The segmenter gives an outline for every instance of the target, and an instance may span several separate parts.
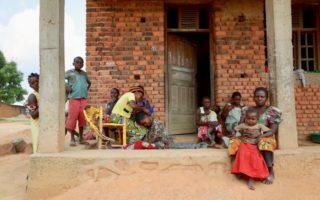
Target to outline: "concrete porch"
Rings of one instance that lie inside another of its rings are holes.
[[[61,195],[71,189],[78,187],[85,183],[106,180],[111,182],[121,179],[127,180],[128,184],[133,180],[135,176],[141,176],[148,180],[150,188],[158,182],[157,177],[170,173],[172,179],[178,178],[188,173],[206,177],[213,180],[219,180],[220,178],[233,179],[233,177],[230,173],[230,161],[228,156],[226,150],[201,149],[199,150],[175,150],[153,151],[134,151],[112,150],[96,150],[68,151],[46,154],[44,153],[32,155],[29,170],[29,177],[27,198],[32,200],[39,199],[49,199],[57,195]],[[275,154],[275,170],[277,178],[275,183],[284,178],[289,177],[293,179],[305,176],[311,177],[320,180],[320,172],[318,168],[320,164],[320,147],[315,146],[313,147],[306,147],[293,150],[278,150]],[[181,182],[179,187],[188,186],[189,182]],[[126,186],[122,185],[123,193],[126,193]],[[238,183],[236,179],[231,182]],[[291,196],[295,194],[287,194]],[[267,186],[272,188],[273,186]]]

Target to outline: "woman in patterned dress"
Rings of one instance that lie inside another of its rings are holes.
[[[258,123],[262,124],[271,129],[271,131],[266,134],[261,135],[258,143],[258,147],[260,151],[263,156],[266,163],[269,171],[269,175],[263,182],[266,184],[272,184],[274,179],[273,163],[274,159],[274,153],[273,153],[276,148],[276,142],[275,135],[278,129],[279,124],[282,120],[281,115],[281,111],[277,108],[273,106],[269,106],[266,104],[268,99],[268,90],[263,87],[257,87],[254,92],[254,100],[256,105],[255,107],[259,112],[259,118]],[[234,157],[236,154],[241,141],[239,138],[232,138],[230,142],[228,149],[230,156]],[[243,121],[243,116],[245,116],[246,111],[249,107],[244,107],[242,110],[242,114],[241,121]],[[241,134],[247,137],[251,137],[248,131],[242,131]]]

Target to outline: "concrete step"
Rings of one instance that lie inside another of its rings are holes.
[[[180,150],[137,150],[133,151],[115,150],[93,150],[67,151],[60,153],[43,154],[39,153],[35,154],[30,157],[28,192],[28,199],[47,199],[51,197],[65,192],[70,189],[78,186],[87,181],[97,181],[111,178],[122,177],[128,177],[130,180],[130,175],[137,174],[144,174],[147,178],[149,174],[154,174],[149,177],[157,177],[157,174],[168,172],[176,172],[181,175],[185,172],[192,173],[197,173],[214,178],[223,177],[230,177],[230,160],[225,149],[182,149]],[[305,147],[293,150],[279,150],[275,152],[275,170],[278,176],[288,176],[293,177],[298,175],[302,176],[306,175],[320,178],[320,172],[318,168],[320,165],[320,147]],[[152,182],[158,180],[149,180]]]

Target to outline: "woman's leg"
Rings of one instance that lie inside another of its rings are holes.
[[[261,151],[262,154],[267,166],[269,171],[269,175],[263,182],[263,183],[268,184],[272,184],[274,179],[273,163],[274,159],[274,153],[270,151]]]

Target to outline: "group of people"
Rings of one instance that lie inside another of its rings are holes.
[[[273,169],[274,155],[273,153],[276,148],[276,142],[275,135],[282,120],[281,115],[281,111],[276,107],[267,105],[268,95],[268,90],[263,87],[257,87],[252,95],[256,106],[244,106],[241,102],[241,94],[238,92],[234,92],[231,97],[231,101],[226,104],[219,116],[212,110],[210,110],[210,98],[203,98],[202,106],[196,112],[196,120],[198,127],[198,136],[201,141],[208,140],[212,145],[210,146],[216,148],[215,141],[216,136],[220,137],[222,142],[227,148],[232,161],[232,168],[231,173],[237,174],[237,177],[242,177],[248,179],[248,188],[255,189],[253,180],[260,179],[267,184],[272,184],[274,179],[274,173]],[[221,124],[224,132],[221,135]]]
[[[268,95],[268,90],[263,87],[257,87],[253,93],[255,105],[250,107],[243,105],[241,101],[241,95],[238,91],[233,93],[230,101],[224,107],[221,112],[218,108],[213,111],[210,98],[205,96],[202,100],[202,106],[195,111],[195,122],[197,126],[197,135],[199,139],[199,143],[208,143],[207,147],[217,148],[221,147],[216,143],[221,143],[227,148],[233,162],[231,172],[241,177],[248,179],[248,187],[254,190],[254,179],[262,179],[265,184],[271,184],[274,178],[273,165],[274,157],[273,152],[276,147],[276,142],[275,135],[281,120],[281,113],[279,109],[275,107],[267,105]],[[113,123],[119,123],[126,124],[127,128],[127,145],[123,148],[128,149],[163,149],[174,148],[163,124],[159,120],[154,117],[154,109],[146,98],[144,87],[140,85],[131,88],[126,92],[120,96],[120,91],[116,88],[112,89],[110,95],[111,100],[105,105],[105,111],[104,120]],[[91,85],[90,80],[86,72],[82,70],[83,66],[83,59],[80,57],[75,57],[73,63],[74,69],[69,70],[65,73],[66,87],[66,91],[69,102],[68,114],[66,122],[66,130],[71,133],[71,137],[70,146],[77,146],[77,141],[75,136],[78,136],[78,144],[87,144],[83,136],[83,129],[86,124],[83,111],[87,105],[87,101],[88,91]],[[26,106],[31,116],[32,122],[32,129],[33,151],[37,152],[39,137],[39,74],[32,73],[28,78],[29,86],[35,90],[29,95]],[[76,131],[77,122],[79,132]]]

